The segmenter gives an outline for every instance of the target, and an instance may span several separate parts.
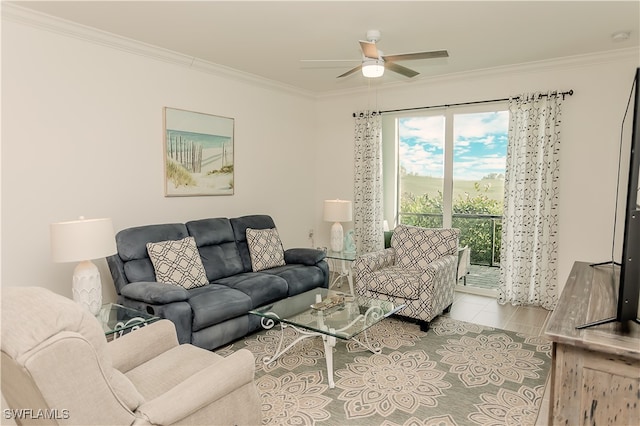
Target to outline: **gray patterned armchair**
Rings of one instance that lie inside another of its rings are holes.
[[[393,301],[394,304],[406,304],[400,315],[418,320],[423,331],[428,331],[430,321],[440,314],[449,310],[453,302],[457,276],[459,229],[436,229],[399,225],[394,230],[390,247],[382,251],[365,254],[356,259],[353,266],[356,293],[364,296]]]

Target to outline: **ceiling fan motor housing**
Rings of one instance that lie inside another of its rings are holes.
[[[366,36],[367,40],[374,43],[380,40],[381,36],[381,34],[379,30],[368,30]]]

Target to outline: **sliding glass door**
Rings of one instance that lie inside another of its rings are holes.
[[[395,169],[395,188],[387,187],[385,191],[385,201],[393,194],[393,220],[399,223],[429,227],[455,227],[461,230],[460,245],[471,247],[471,264],[495,266],[499,263],[500,233],[504,193],[504,179],[508,126],[508,112],[505,105],[492,104],[478,107],[450,108],[445,110],[398,114],[383,121],[383,140],[388,153],[397,164],[392,165],[389,158],[385,158],[385,169]],[[392,211],[387,204],[385,212]],[[391,144],[396,152],[391,152]]]

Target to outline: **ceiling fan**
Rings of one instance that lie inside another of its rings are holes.
[[[366,35],[367,41],[360,40],[359,42],[362,53],[361,64],[336,77],[343,78],[361,70],[364,76],[371,78],[381,77],[384,73],[385,68],[409,78],[417,76],[419,72],[395,63],[398,61],[427,59],[449,57],[448,52],[443,50],[398,54],[392,55],[384,55],[382,51],[377,48],[376,44],[380,39],[381,35],[379,30],[369,30]],[[334,60],[301,60],[304,62],[329,62]],[[337,62],[345,62],[342,60],[335,60]]]

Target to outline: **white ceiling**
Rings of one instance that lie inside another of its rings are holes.
[[[377,46],[387,54],[448,49],[450,58],[400,62],[422,74],[411,80],[389,71],[374,84],[413,80],[425,77],[628,48],[639,48],[640,0],[630,1],[275,1],[43,1],[14,3],[41,12],[272,80],[314,93],[320,93],[365,86],[367,82],[360,72],[338,80],[336,76],[355,66],[358,62],[339,63],[333,68],[304,65],[300,59],[360,59],[358,40],[365,38],[368,29],[379,29],[383,35]],[[623,41],[612,41],[612,33],[630,30],[630,39]]]

